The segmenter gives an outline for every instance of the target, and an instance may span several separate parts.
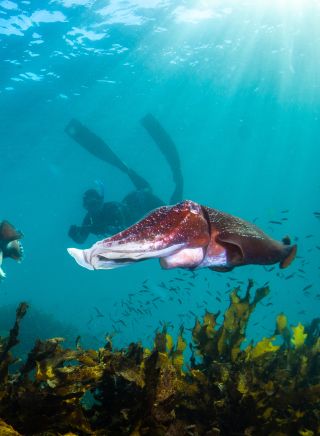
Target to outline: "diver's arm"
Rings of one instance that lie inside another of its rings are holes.
[[[71,239],[77,243],[80,244],[84,243],[90,233],[88,229],[84,227],[75,225],[71,225],[69,229],[69,230],[68,234]]]
[[[90,231],[91,224],[90,217],[86,215],[81,226],[73,225],[70,226],[68,234],[70,238],[74,240],[76,243],[80,244],[84,243],[89,235]]]

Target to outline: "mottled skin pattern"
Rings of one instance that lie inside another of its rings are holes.
[[[191,201],[185,201],[173,206],[166,206],[156,209],[143,219],[129,228],[113,236],[98,242],[89,249],[85,250],[67,249],[80,265],[90,269],[111,269],[149,258],[159,258],[161,265],[165,268],[181,267],[186,268],[195,268],[208,267],[217,271],[228,271],[237,266],[249,264],[259,264],[264,265],[280,263],[280,267],[287,267],[294,258],[296,253],[296,245],[290,245],[288,240],[284,243],[276,241],[271,238],[254,225],[241,219],[214,209],[203,206]]]
[[[208,225],[207,220],[203,217],[201,207],[195,203],[189,202],[185,202],[172,206],[166,206],[156,209],[145,218],[129,228],[101,242],[105,247],[111,246],[115,247],[115,243],[122,245],[130,243],[140,243],[142,247],[149,246],[151,250],[163,249],[174,244],[179,244],[190,247],[206,246],[209,242],[210,237],[208,231]]]

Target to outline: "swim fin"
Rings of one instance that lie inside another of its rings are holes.
[[[182,201],[183,193],[183,178],[181,170],[179,154],[178,154],[176,146],[170,136],[165,130],[157,119],[150,113],[149,113],[141,119],[141,123],[157,145],[167,161],[172,171],[173,177],[175,184],[175,189],[171,197],[170,202],[172,204]]]
[[[137,189],[141,189],[149,187],[149,185],[147,181],[133,170],[127,167],[127,166],[112,150],[102,139],[76,119],[72,119],[65,128],[65,132],[80,145],[93,155],[98,158],[117,168],[121,171],[128,175],[134,185]]]

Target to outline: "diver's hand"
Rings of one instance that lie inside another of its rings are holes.
[[[69,229],[68,236],[75,241],[79,238],[78,237],[80,231],[80,227],[76,225],[71,225]]]
[[[84,243],[88,236],[90,232],[90,226],[83,226],[71,225],[68,233],[69,237],[73,239],[76,243],[80,244]]]

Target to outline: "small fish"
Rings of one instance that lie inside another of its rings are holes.
[[[295,273],[293,273],[285,277],[285,281],[286,280],[290,279],[294,277]]]
[[[91,316],[87,323],[87,327],[88,326],[92,323],[93,319],[93,317]]]
[[[93,307],[95,310],[98,318],[99,317],[104,317],[104,316],[101,312],[97,307]]]
[[[221,302],[222,301],[221,298],[217,297],[215,297],[217,301]]]
[[[289,211],[289,209],[284,209],[286,210],[282,210],[281,213],[288,213]]]
[[[127,327],[127,324],[121,319],[119,320],[117,320],[116,323],[119,323],[126,327]]]
[[[280,221],[270,220],[269,223],[274,224],[280,225],[283,223]]]
[[[303,291],[305,291],[309,289],[314,285],[312,284],[308,285],[303,288]]]
[[[275,267],[271,267],[269,268],[264,266],[265,271],[269,272],[273,271]]]

